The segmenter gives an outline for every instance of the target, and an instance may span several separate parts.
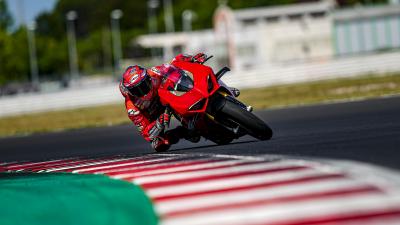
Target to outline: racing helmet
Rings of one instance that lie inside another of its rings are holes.
[[[142,97],[148,94],[152,88],[152,83],[151,78],[146,69],[137,65],[133,66],[129,66],[125,71],[123,74],[121,83],[125,89],[128,93],[129,94],[136,97]]]

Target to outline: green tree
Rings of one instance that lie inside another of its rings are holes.
[[[1,59],[0,64],[0,82],[12,81],[17,80],[27,80],[27,74],[29,74],[28,49],[26,38],[26,33],[25,29],[21,28],[12,34],[8,34],[0,31],[0,55]]]
[[[0,0],[0,30],[7,30],[12,24],[13,20],[10,13],[9,13],[7,4],[4,0]]]
[[[112,62],[111,40],[109,28],[111,10],[120,9],[124,12],[120,22],[123,53],[123,57],[139,57],[148,55],[149,51],[133,46],[131,40],[139,35],[148,34],[148,27],[147,0],[128,1],[124,0],[58,0],[52,11],[43,13],[36,18],[37,26],[36,38],[38,62],[41,78],[45,74],[56,77],[68,72],[68,52],[66,36],[66,15],[68,11],[75,10],[78,15],[76,22],[77,45],[80,71],[90,73],[110,67]],[[29,71],[28,51],[25,30],[20,28],[10,33],[7,29],[12,25],[12,19],[4,0],[0,0],[0,84],[5,81],[27,79]],[[194,30],[207,29],[213,27],[213,14],[218,5],[218,0],[172,0],[173,5],[175,28],[176,32],[182,30],[182,11],[189,9],[195,12],[197,16],[192,25]],[[226,2],[233,10],[251,7],[260,7],[314,1],[309,0],[230,0]],[[346,7],[358,4],[380,4],[388,0],[338,0],[339,6]],[[159,0],[160,4],[156,11],[159,32],[164,32],[163,0]]]

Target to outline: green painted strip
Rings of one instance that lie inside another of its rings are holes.
[[[52,174],[40,173],[42,174],[22,173],[0,173],[0,220],[2,225],[112,225],[154,225],[158,223],[158,219],[153,209],[152,204],[140,187],[134,185],[123,181],[111,179],[105,176],[99,175],[66,174],[62,173]]]

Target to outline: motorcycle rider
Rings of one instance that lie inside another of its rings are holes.
[[[187,129],[181,126],[175,128],[164,132],[165,128],[169,125],[171,114],[170,110],[160,103],[158,93],[158,89],[161,83],[163,76],[167,72],[169,67],[175,62],[182,61],[197,63],[204,63],[208,56],[203,53],[199,53],[194,56],[179,54],[172,60],[170,64],[165,64],[153,67],[149,70],[138,65],[130,66],[124,72],[119,86],[121,93],[125,98],[125,104],[128,116],[137,128],[139,132],[147,141],[151,142],[152,148],[156,151],[166,151],[173,144],[177,143],[179,139],[184,138],[193,142],[198,142],[201,136],[191,136]],[[239,95],[239,90],[233,88],[235,95]]]

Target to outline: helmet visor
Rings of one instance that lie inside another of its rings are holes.
[[[151,78],[147,73],[145,77],[142,81],[136,85],[128,88],[129,93],[133,96],[140,97],[144,96],[150,92],[152,84],[151,79]]]

